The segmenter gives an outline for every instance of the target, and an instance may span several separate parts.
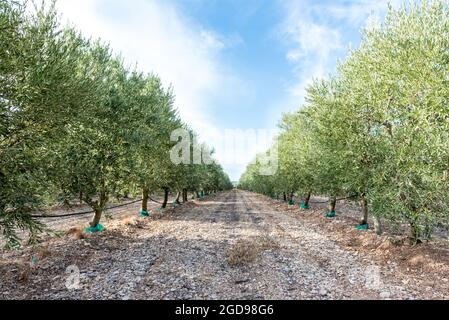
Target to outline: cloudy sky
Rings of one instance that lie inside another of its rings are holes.
[[[199,132],[203,140],[214,142],[208,135],[223,133],[227,129],[276,129],[283,113],[297,109],[301,106],[307,84],[315,77],[324,77],[334,71],[338,59],[344,59],[350,47],[356,48],[360,42],[360,31],[367,22],[384,17],[389,1],[375,0],[324,0],[320,1],[304,0],[79,0],[59,0],[57,6],[64,22],[74,25],[86,35],[108,42],[117,53],[121,53],[129,65],[136,63],[141,71],[157,73],[166,85],[173,85],[176,95],[176,105],[183,120]],[[223,165],[233,180],[238,180],[245,167],[245,163],[234,164],[229,161]],[[247,158],[253,157],[252,151],[247,151]],[[223,159],[224,155],[219,152],[218,159]],[[392,4],[399,5],[396,0]]]

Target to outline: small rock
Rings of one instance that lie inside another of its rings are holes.
[[[323,289],[321,289],[319,293],[321,296],[327,296],[328,293],[327,290]]]
[[[391,296],[392,295],[388,292],[382,292],[381,294],[380,292],[380,297],[383,299],[389,299]]]
[[[239,279],[235,281],[235,284],[242,284],[250,282],[250,279]]]

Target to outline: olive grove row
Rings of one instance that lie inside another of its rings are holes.
[[[164,88],[158,76],[151,74],[147,75],[126,66],[120,56],[115,55],[107,45],[84,37],[72,28],[60,26],[54,5],[30,10],[18,1],[0,0],[0,231],[12,246],[18,244],[17,230],[28,230],[33,241],[46,227],[33,218],[33,213],[41,208],[59,203],[71,203],[77,199],[89,205],[95,213],[90,227],[97,227],[108,202],[113,198],[128,195],[142,195],[142,211],[146,211],[151,192],[162,191],[165,195],[163,207],[167,205],[168,193],[173,192],[187,202],[187,192],[212,192],[232,188],[229,178],[217,163],[198,165],[174,165],[170,159],[170,151],[175,144],[170,138],[172,131],[183,128],[195,135],[179,117],[174,106],[174,96],[171,89]],[[203,144],[203,151],[209,149]]]
[[[336,197],[356,196],[360,200],[362,209],[360,224],[367,226],[371,214],[378,233],[382,232],[382,224],[388,224],[389,230],[409,229],[413,240],[417,242],[429,239],[436,228],[448,228],[449,220],[449,8],[447,1],[415,1],[398,9],[390,8],[383,23],[369,26],[364,30],[361,44],[358,49],[350,52],[347,59],[339,64],[336,73],[324,80],[315,80],[308,88],[304,106],[298,111],[284,116],[280,126],[281,132],[275,145],[279,154],[279,170],[275,176],[263,176],[258,173],[260,164],[256,162],[250,165],[240,181],[241,188],[276,197],[284,194],[288,197],[296,193],[303,198],[303,208],[308,208],[310,195],[328,195],[330,204],[330,211],[335,211]]]

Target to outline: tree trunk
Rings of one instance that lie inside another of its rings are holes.
[[[411,237],[414,245],[423,243],[422,242],[421,233],[421,230],[417,223],[418,222],[412,221],[410,223],[411,233]]]
[[[383,231],[382,225],[380,219],[378,217],[374,216],[373,218],[374,222],[375,231],[377,235],[382,235]]]
[[[97,226],[100,222],[102,215],[102,211],[104,211],[100,208],[96,208],[95,211],[93,219],[90,225],[92,228],[98,227]]]
[[[163,210],[164,209],[167,207],[169,194],[169,190],[168,188],[164,188],[164,200],[162,206]]]
[[[149,189],[147,188],[143,188],[142,197],[141,211],[144,212],[148,212],[148,207],[149,193]]]
[[[334,196],[330,198],[329,207],[329,211],[330,213],[335,212],[336,208],[336,204],[337,200],[336,196]]]
[[[184,189],[183,192],[183,203],[187,203],[188,201],[188,193],[187,189]]]
[[[368,223],[368,213],[369,215],[368,207],[368,203],[365,194],[362,194],[361,198],[360,202],[361,201],[362,212],[362,216],[360,224],[363,225],[369,224]]]
[[[83,202],[83,193],[81,190],[79,193],[79,203],[82,204]]]
[[[306,196],[305,199],[304,204],[307,208],[308,207],[310,202],[311,196],[312,195],[310,191]]]
[[[287,194],[285,193],[283,193],[283,196],[284,202],[287,202]]]
[[[105,193],[101,193],[98,201],[97,201],[90,207],[93,207],[94,211],[95,211],[93,219],[90,225],[93,228],[97,227],[97,226],[100,222],[102,215],[103,212],[106,206],[108,199],[107,195]]]
[[[180,197],[181,199],[182,192],[178,192],[177,195],[175,202],[177,204],[181,204],[180,201]]]

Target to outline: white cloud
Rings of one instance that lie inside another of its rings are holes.
[[[165,1],[143,0],[124,1],[120,0],[59,0],[57,6],[62,15],[63,21],[69,21],[82,31],[84,35],[99,38],[110,43],[115,52],[121,52],[128,64],[138,63],[138,69],[147,72],[154,72],[160,76],[166,86],[172,84],[176,95],[176,105],[183,120],[198,131],[207,132],[214,129],[210,112],[210,107],[214,100],[235,87],[241,87],[241,83],[235,75],[220,62],[220,55],[221,51],[237,43],[235,39],[216,34],[213,30],[207,30],[179,12],[175,6]]]
[[[289,1],[283,3],[286,14],[286,17],[281,26],[281,31],[289,44],[290,48],[285,56],[293,66],[293,70],[297,79],[297,83],[289,88],[290,93],[302,100],[305,95],[305,90],[309,83],[315,78],[325,77],[335,59],[335,52],[343,48],[340,31],[331,27],[326,24],[316,20],[314,14],[315,5],[302,1]]]
[[[352,25],[356,27],[364,25],[366,21],[370,21],[373,19],[378,19],[385,14],[389,3],[394,7],[399,7],[402,1],[403,0],[391,0],[387,1],[373,0],[357,0],[344,5],[333,4],[325,8],[325,11],[332,17],[336,19],[346,20],[348,22]]]
[[[360,31],[365,25],[378,21],[385,13],[388,7],[388,1],[368,0],[358,0],[343,3],[335,1],[327,4],[323,3],[318,4],[308,0],[289,0],[280,2],[285,12],[285,17],[280,28],[280,32],[287,41],[289,47],[286,58],[292,65],[296,81],[294,85],[289,85],[288,92],[302,103],[305,96],[307,87],[313,79],[326,77],[335,70],[337,59],[345,54],[352,39],[347,35],[348,29],[352,31],[356,30]],[[399,6],[401,0],[393,0],[389,2],[395,7]]]

